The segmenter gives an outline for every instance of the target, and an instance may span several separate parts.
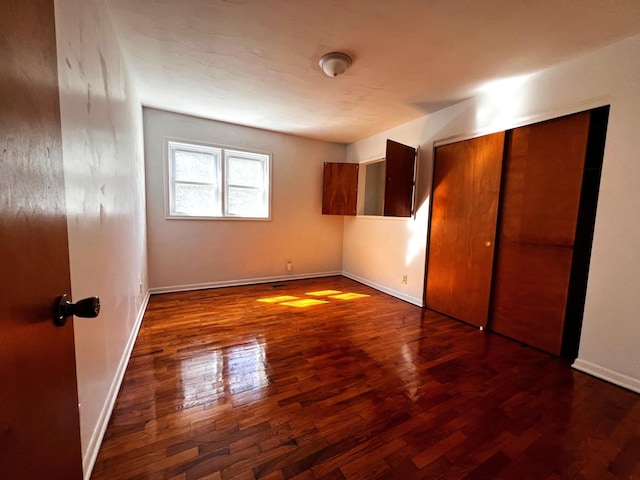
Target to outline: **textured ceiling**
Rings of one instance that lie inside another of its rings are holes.
[[[152,107],[318,139],[349,143],[471,97],[486,81],[532,72],[640,32],[640,0],[173,0],[108,0],[122,45],[130,61],[143,105]],[[340,78],[330,78],[323,75],[318,65],[319,57],[330,51],[342,51],[354,58],[352,68]]]

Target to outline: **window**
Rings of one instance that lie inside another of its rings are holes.
[[[211,145],[180,142],[169,140],[168,145],[168,192],[169,206],[168,210],[170,218],[245,218],[266,219],[270,218],[270,155],[266,154],[226,148]]]

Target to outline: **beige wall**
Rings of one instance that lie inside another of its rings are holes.
[[[640,392],[640,334],[638,286],[640,282],[640,224],[636,221],[640,195],[640,64],[640,35],[537,73],[486,85],[471,99],[433,114],[363,140],[348,146],[348,161],[359,162],[380,156],[387,138],[410,144],[420,144],[418,219],[403,220],[345,218],[343,270],[346,274],[415,303],[421,303],[424,286],[424,272],[433,144],[442,140],[480,135],[607,104],[611,105],[587,294],[579,355],[574,367]],[[400,285],[402,272],[408,273],[408,285]]]
[[[141,107],[122,57],[105,3],[98,0],[56,0],[55,4],[64,166],[72,291],[73,300],[98,294],[101,301],[101,312],[97,319],[74,319],[82,446],[85,475],[89,473],[95,459],[128,358],[146,300],[146,249],[145,233],[142,125]]]
[[[343,219],[338,216],[322,216],[321,210],[323,162],[345,161],[346,146],[306,139],[272,132],[145,108],[144,113],[149,271],[150,288],[154,292],[219,286],[336,274],[341,273]],[[270,221],[165,219],[164,137],[173,137],[268,152],[272,153],[272,193]],[[286,260],[293,261],[293,270],[287,273]]]

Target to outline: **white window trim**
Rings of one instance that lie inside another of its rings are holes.
[[[165,198],[164,207],[166,220],[184,220],[247,221],[271,221],[272,217],[271,211],[272,205],[272,166],[273,158],[271,152],[234,146],[204,142],[195,140],[164,136],[163,140],[164,144],[164,182]],[[221,150],[219,161],[220,165],[220,185],[221,207],[221,216],[203,216],[187,215],[171,213],[172,183],[170,143],[179,143],[191,146],[199,146]],[[267,184],[264,194],[267,204],[267,217],[246,217],[226,214],[227,208],[226,200],[227,190],[226,151],[232,151],[249,154],[263,155],[267,157],[265,177]]]

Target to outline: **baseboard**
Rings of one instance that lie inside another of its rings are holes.
[[[380,291],[417,306],[424,307],[422,298],[418,298],[411,296],[399,291],[389,288],[385,286],[369,280],[350,273],[343,271],[341,274],[346,277]]]
[[[627,389],[640,394],[640,380],[628,376],[614,371],[593,363],[580,359],[576,359],[572,366],[575,369],[601,379]]]
[[[329,272],[320,272],[295,275],[288,275],[239,279],[214,282],[210,282],[197,284],[177,285],[151,288],[149,290],[150,294],[157,294],[196,290],[219,288],[227,287],[248,285],[277,282],[296,280],[325,277],[341,275],[341,271],[333,271]]]
[[[150,296],[148,291],[139,308],[136,319],[109,390],[95,429],[94,430],[88,446],[83,456],[83,464],[84,480],[89,480],[105,433],[107,428],[128,363],[135,343]]]

